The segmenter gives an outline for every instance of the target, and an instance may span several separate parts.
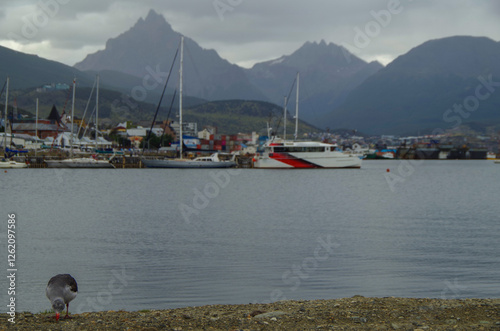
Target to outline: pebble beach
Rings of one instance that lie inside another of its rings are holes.
[[[500,330],[500,299],[451,299],[399,298],[372,298],[356,296],[350,298],[304,301],[283,301],[267,304],[213,305],[162,310],[152,310],[131,312],[125,311],[114,311],[94,312],[71,315],[72,319],[61,319],[58,323],[52,318],[53,314],[43,313],[34,314],[27,312],[16,314],[15,323],[10,323],[8,314],[1,314],[0,323],[0,330],[173,330],[177,331],[184,330],[416,330]]]

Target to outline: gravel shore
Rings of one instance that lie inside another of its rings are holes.
[[[139,312],[114,311],[85,313],[72,315],[72,319],[61,319],[58,323],[52,318],[53,314],[16,313],[15,324],[9,323],[7,314],[0,314],[0,330],[237,330],[500,330],[500,299],[474,299],[452,300],[401,298],[370,298],[355,296],[350,298],[327,300],[299,301],[282,301],[270,304],[214,305],[163,310],[137,311]]]

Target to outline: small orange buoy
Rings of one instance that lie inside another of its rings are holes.
[[[388,167],[386,171],[387,172],[388,172],[389,174],[390,170]]]

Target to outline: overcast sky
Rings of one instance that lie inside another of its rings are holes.
[[[291,53],[308,41],[324,41],[344,46],[356,55],[367,61],[377,60],[385,64],[427,40],[457,35],[485,36],[500,42],[500,1],[492,0],[277,0],[71,0],[0,0],[0,45],[71,65],[82,60],[88,54],[104,48],[107,40],[125,32],[152,9],[163,15],[175,30],[193,39],[205,48],[216,50],[220,56],[233,63],[248,67],[258,62],[274,59]]]

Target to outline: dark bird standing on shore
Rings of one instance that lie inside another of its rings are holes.
[[[69,306],[69,302],[73,300],[76,297],[78,289],[76,280],[72,276],[68,274],[58,274],[50,279],[47,285],[46,292],[46,296],[50,301],[53,309],[56,313],[55,317],[58,322],[60,314],[64,309],[66,304],[66,314],[64,318],[70,318],[68,314]]]

